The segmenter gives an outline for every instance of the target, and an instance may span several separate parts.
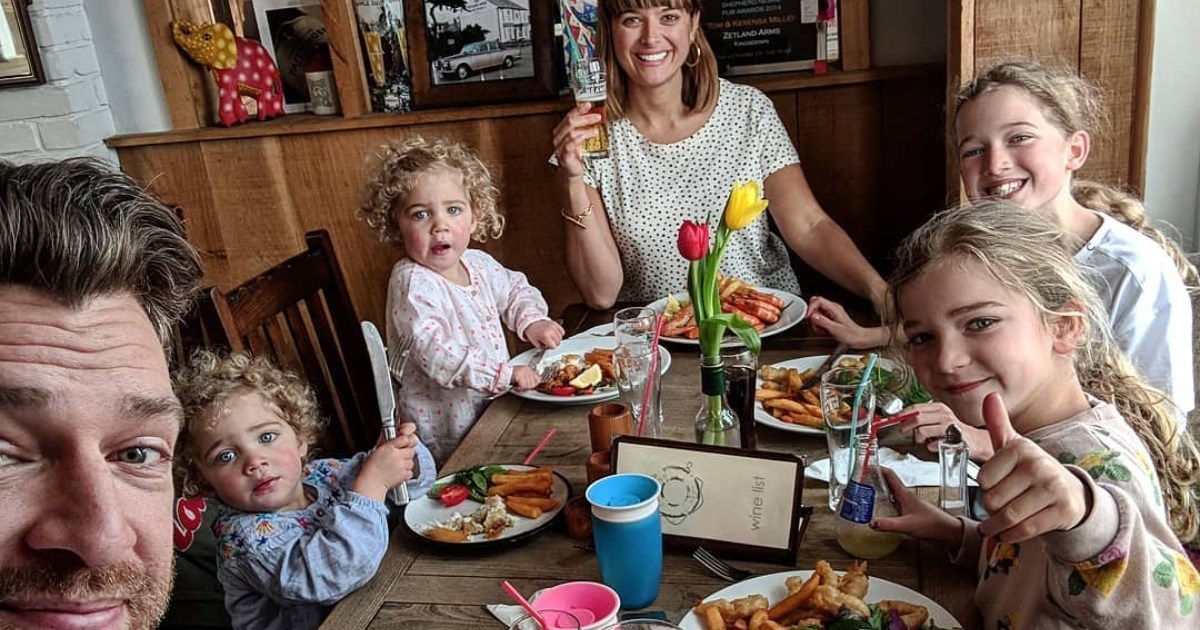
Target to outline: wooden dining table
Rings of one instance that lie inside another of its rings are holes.
[[[329,630],[427,628],[494,630],[503,626],[484,605],[513,603],[499,585],[506,579],[526,595],[560,582],[601,579],[591,541],[569,538],[561,521],[531,540],[484,554],[448,553],[430,547],[400,526],[393,530],[383,562],[373,580],[338,604],[321,627]],[[585,464],[590,452],[587,416],[590,406],[555,405],[507,395],[494,400],[441,469],[439,476],[480,464],[521,462],[550,428],[558,429],[533,463],[553,467],[568,479],[576,497],[586,488]],[[869,575],[915,589],[948,610],[966,630],[981,627],[973,600],[975,577],[973,572],[954,565],[944,547],[907,538],[892,555],[869,562]],[[835,515],[829,510],[826,483],[805,479],[802,502],[815,508],[793,563],[779,564],[728,558],[732,564],[762,574],[813,567],[816,560],[825,559],[837,570],[847,569],[855,560],[838,546],[834,533]],[[693,421],[698,408],[699,352],[696,346],[665,343],[673,360],[661,383],[665,438],[694,442]],[[646,610],[663,611],[671,622],[678,622],[697,602],[730,584],[716,577],[690,556],[692,549],[666,549],[659,595]],[[763,341],[760,364],[829,353],[836,345],[833,339],[814,334],[806,321]],[[756,429],[759,450],[793,453],[812,461],[828,456],[825,438],[788,432],[759,424]],[[574,304],[563,312],[563,322],[569,336],[611,319],[612,310],[598,311]],[[921,489],[924,498],[937,498],[935,489]]]

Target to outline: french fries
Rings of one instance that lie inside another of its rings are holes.
[[[825,560],[818,560],[812,572],[806,579],[799,575],[788,578],[785,582],[787,595],[771,606],[765,594],[754,594],[731,601],[718,599],[697,603],[693,610],[705,630],[745,629],[750,630],[783,630],[796,627],[826,627],[849,609],[862,618],[869,617],[872,611],[864,601],[869,587],[866,562],[856,563],[839,576]],[[876,605],[886,611],[896,610],[907,628],[913,630],[922,627],[929,617],[926,607],[895,600],[881,600]]]
[[[793,368],[782,368],[766,365],[760,368],[759,375],[764,385],[756,391],[755,398],[759,401],[765,411],[781,421],[823,430],[824,422],[820,399],[819,384],[800,391],[800,386],[816,372],[812,369],[800,370]],[[865,367],[865,359],[858,357],[844,357],[839,360],[836,367]],[[844,408],[838,411],[849,415],[850,408]]]
[[[533,470],[525,471],[509,471],[492,475],[490,480],[493,484],[488,491],[489,496],[500,496],[504,498],[505,507],[512,513],[530,519],[539,518],[543,513],[557,508],[560,502],[551,498],[553,481],[553,467],[542,467]]]

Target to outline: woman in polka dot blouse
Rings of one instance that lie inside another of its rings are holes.
[[[599,118],[585,102],[572,109],[554,131],[554,159],[562,193],[568,270],[590,306],[606,309],[617,300],[650,301],[684,289],[687,265],[674,246],[679,226],[684,219],[703,220],[721,210],[733,181],[761,180],[770,203],[769,211],[784,239],[770,233],[765,215],[733,236],[723,260],[722,271],[758,285],[799,293],[799,284],[791,268],[787,248],[791,247],[807,264],[857,294],[879,304],[886,285],[843,230],[820,207],[807,184],[794,147],[770,100],[757,89],[718,79],[715,58],[701,31],[698,0],[599,0],[599,42],[607,68],[610,158],[581,159],[583,140],[596,135]]]

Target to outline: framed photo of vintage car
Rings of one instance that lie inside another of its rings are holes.
[[[700,545],[727,554],[789,564],[793,562],[813,510],[802,503],[804,460],[793,454],[745,450],[676,441],[620,435],[615,439],[612,452],[612,469],[614,473],[637,472],[657,478],[662,486],[659,502],[664,542],[673,546],[693,548]]]
[[[551,31],[553,4],[544,0],[465,0],[465,8],[447,8],[444,3],[431,0],[414,0],[406,3],[406,19],[409,25],[408,42],[412,74],[414,106],[421,108],[552,97],[556,95],[555,49]]]

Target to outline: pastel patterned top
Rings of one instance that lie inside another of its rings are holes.
[[[1093,408],[1077,416],[1025,435],[1076,473],[1094,499],[1092,509],[1080,524],[1068,531],[1053,532],[1019,544],[1003,544],[994,538],[982,539],[976,521],[964,519],[964,542],[955,561],[975,567],[979,575],[975,599],[987,629],[1072,628],[1200,628],[1200,575],[1168,525],[1160,487],[1150,456],[1132,429],[1113,405],[1093,401]]]
[[[1095,213],[1103,219],[1103,224],[1075,256],[1077,263],[1090,273],[1089,277],[1108,310],[1113,335],[1121,349],[1151,384],[1167,393],[1185,415],[1195,407],[1193,347],[1192,341],[1193,323],[1191,299],[1174,263],[1159,245],[1141,233],[1104,213]]]
[[[337,602],[366,583],[376,572],[388,545],[387,506],[350,490],[367,455],[362,452],[350,460],[332,459],[314,460],[307,465],[303,484],[312,504],[302,510],[278,513],[245,513],[221,504],[213,526],[217,548],[217,576],[225,590],[225,605],[235,630],[293,630],[316,629]],[[407,483],[411,496],[419,496],[431,487],[437,472],[428,450],[418,446],[419,477]]]
[[[798,154],[770,99],[757,89],[721,79],[717,106],[706,123],[689,137],[671,144],[657,144],[646,139],[627,118],[610,122],[610,158],[585,160],[584,183],[599,190],[623,264],[624,280],[618,300],[649,302],[686,289],[687,262],[676,250],[678,230],[684,220],[718,220],[734,181],[764,180],[778,170],[799,162]],[[791,266],[787,247],[780,237],[770,232],[766,212],[747,227],[732,234],[722,264],[723,272],[755,284],[799,294],[800,288]]]
[[[408,259],[400,260],[393,268],[389,282],[387,304],[387,344],[393,348],[401,335],[415,339],[397,400],[400,417],[417,424],[422,442],[427,445],[438,462],[445,462],[494,396],[508,389],[513,373],[504,330],[506,326],[523,339],[528,325],[547,318],[548,307],[540,292],[531,286],[523,273],[508,270],[486,252],[468,248],[461,258],[470,278],[470,286],[458,286],[443,276]]]

